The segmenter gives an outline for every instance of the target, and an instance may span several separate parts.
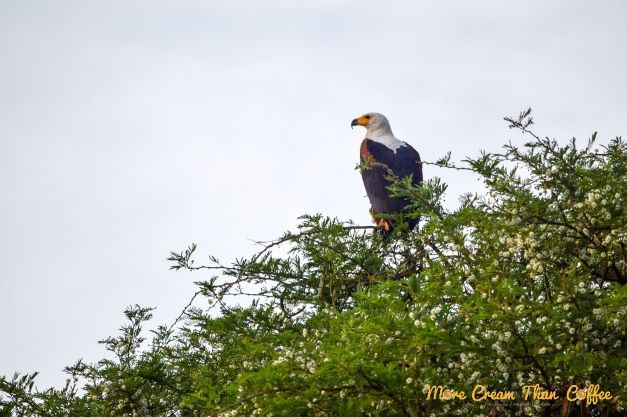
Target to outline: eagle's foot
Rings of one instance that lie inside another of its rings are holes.
[[[375,221],[376,225],[375,227],[375,231],[384,236],[389,234],[394,229],[388,219],[378,219],[376,220]]]
[[[393,229],[391,222],[387,219],[381,218],[376,217],[376,212],[371,206],[370,213],[373,217],[373,221],[375,225],[375,233],[379,233],[379,234],[384,236],[390,233]]]

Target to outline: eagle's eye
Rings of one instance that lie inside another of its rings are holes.
[[[364,116],[366,119],[370,119],[372,117],[370,115],[366,115]]]

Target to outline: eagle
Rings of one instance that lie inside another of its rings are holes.
[[[402,213],[410,203],[408,199],[390,197],[390,191],[386,188],[391,184],[386,178],[392,174],[401,179],[410,176],[413,184],[418,185],[422,183],[423,178],[421,161],[419,153],[407,143],[396,138],[393,134],[388,119],[380,113],[367,113],[352,120],[351,127],[363,125],[366,129],[366,133],[360,147],[361,174],[371,206],[370,211],[377,229],[383,235],[389,234],[394,228],[393,220],[389,218],[382,218],[381,215],[396,215]],[[405,218],[411,231],[417,224],[420,218]]]

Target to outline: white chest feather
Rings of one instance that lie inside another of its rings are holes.
[[[369,138],[369,139],[382,144],[396,153],[397,149],[401,147],[407,146],[408,145],[404,142],[398,139],[393,136],[381,136],[379,137],[373,138]]]

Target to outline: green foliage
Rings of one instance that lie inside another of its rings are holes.
[[[128,321],[118,336],[102,340],[111,357],[90,365],[80,361],[66,370],[71,378],[62,390],[39,391],[33,388],[34,374],[0,379],[0,416],[251,416],[306,416],[557,415],[622,415],[627,378],[625,328],[627,298],[626,247],[627,149],[620,137],[595,149],[595,136],[582,148],[573,140],[566,145],[530,133],[530,110],[506,121],[532,138],[523,146],[508,144],[502,153],[483,153],[456,166],[448,155],[433,164],[445,169],[466,170],[484,180],[486,195],[464,195],[457,209],[449,211],[441,203],[447,186],[435,177],[415,188],[409,179],[395,179],[390,191],[413,201],[408,216],[421,216],[420,227],[414,231],[400,230],[383,239],[368,227],[319,216],[303,216],[299,229],[271,242],[261,242],[261,252],[226,265],[211,256],[207,265],[194,265],[195,245],[169,257],[173,269],[198,270],[216,274],[198,283],[199,289],[174,326],[157,328],[148,344],[141,327],[151,318],[150,309],[134,306],[125,311]],[[612,399],[592,403],[564,400],[569,386],[586,387],[592,383],[612,393]],[[479,384],[491,391],[515,390],[516,401],[472,401],[471,392]],[[558,400],[523,400],[522,387],[535,384],[560,396]],[[468,399],[427,398],[428,384],[466,392]],[[200,298],[208,303],[207,309],[193,306]]]

